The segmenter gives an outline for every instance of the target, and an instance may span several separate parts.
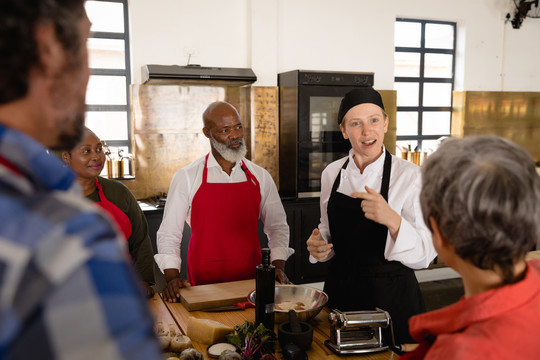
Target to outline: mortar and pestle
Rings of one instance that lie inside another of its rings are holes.
[[[309,348],[313,339],[313,327],[308,323],[299,321],[295,310],[290,310],[288,313],[289,322],[285,322],[279,325],[278,330],[278,340],[282,349],[288,344],[294,344],[305,350]]]

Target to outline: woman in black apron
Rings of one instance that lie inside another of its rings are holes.
[[[343,311],[373,310],[379,308],[389,312],[392,319],[396,344],[413,342],[408,331],[408,320],[411,316],[425,311],[425,305],[413,270],[397,261],[388,261],[385,257],[385,248],[389,230],[386,226],[367,218],[362,207],[362,199],[349,196],[337,191],[341,180],[341,172],[345,170],[349,162],[348,158],[341,167],[334,180],[327,204],[328,226],[332,245],[313,246],[312,237],[308,241],[308,250],[317,259],[317,250],[328,251],[333,245],[333,254],[324,288],[329,297],[329,307]],[[377,121],[387,120],[379,93],[371,88],[353,90],[346,95],[342,102],[338,116],[339,124],[350,109],[360,104],[367,103],[377,105],[383,110]],[[383,135],[381,123],[378,136],[369,134],[365,138],[376,139],[382,143],[375,142],[375,147],[368,150],[369,165],[382,157],[384,161],[381,188],[377,189],[388,204],[388,195],[392,169],[392,157],[387,150],[381,154]],[[427,249],[427,263],[433,259],[435,252]],[[354,139],[347,136],[355,149]],[[362,126],[372,126],[366,123]],[[432,245],[430,240],[428,248]],[[344,129],[345,125],[339,125]]]

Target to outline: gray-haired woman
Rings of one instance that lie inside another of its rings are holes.
[[[540,238],[540,178],[536,172],[533,160],[525,150],[510,141],[494,136],[447,140],[423,165],[421,200],[423,215],[432,232],[434,245],[441,259],[461,274],[466,295],[457,303],[442,309],[413,317],[410,322],[411,335],[421,344],[414,352],[407,354],[406,359],[436,358],[453,359],[516,359],[539,358],[540,352],[537,330],[540,319],[540,260],[525,262],[526,255]]]

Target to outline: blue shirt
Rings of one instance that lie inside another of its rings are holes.
[[[135,274],[128,260],[121,240],[108,220],[74,189],[75,174],[55,156],[48,154],[45,148],[24,134],[0,125],[0,359],[133,359],[160,359],[159,347],[153,329],[153,320]]]

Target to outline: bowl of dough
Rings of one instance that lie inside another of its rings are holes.
[[[291,309],[296,311],[298,319],[305,322],[314,318],[328,302],[328,295],[324,292],[318,289],[312,287],[299,285],[275,285],[275,292],[274,300],[275,320],[276,323],[281,323],[289,321],[288,313]],[[255,306],[255,290],[248,295],[248,301]]]

